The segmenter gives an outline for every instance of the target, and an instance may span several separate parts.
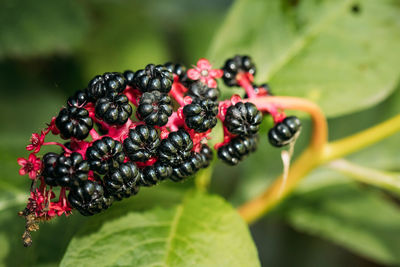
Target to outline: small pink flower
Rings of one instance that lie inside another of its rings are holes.
[[[41,169],[41,161],[40,159],[36,157],[34,153],[31,153],[28,158],[29,159],[22,158],[18,158],[17,162],[21,167],[20,171],[19,169],[19,174],[22,175],[30,174],[29,175],[30,180],[31,179],[35,179],[37,175],[37,171]]]
[[[199,80],[204,83],[209,87],[211,88],[215,88],[217,87],[217,83],[214,79],[221,78],[223,74],[223,71],[219,69],[212,69],[212,66],[208,60],[204,58],[200,58],[202,59],[198,60],[197,65],[193,69],[189,69],[187,72],[188,77],[192,80]]]
[[[31,144],[27,145],[26,148],[28,151],[35,150],[32,152],[37,153],[40,151],[41,147],[44,142],[45,136],[43,132],[43,130],[40,135],[37,133],[33,133],[30,139]]]

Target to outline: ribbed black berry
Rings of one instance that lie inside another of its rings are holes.
[[[185,122],[188,127],[198,132],[205,132],[210,129],[214,127],[217,123],[218,106],[216,102],[208,99],[201,100],[196,98],[194,98],[192,103],[184,106],[183,111],[185,118]]]
[[[204,163],[203,161],[203,157],[198,153],[193,152],[189,158],[188,158],[178,166],[174,167],[173,170],[172,175],[170,179],[177,182],[182,180],[195,174],[199,169],[203,167]]]
[[[72,207],[77,209],[82,215],[86,216],[90,216],[100,212],[108,208],[112,204],[113,198],[105,195],[104,189],[102,185],[96,182],[89,180],[81,182],[80,186],[72,188],[68,196],[68,200]]]
[[[59,156],[57,153],[49,152],[44,155],[42,159],[42,163],[43,167],[42,175],[46,184],[50,186],[57,186],[57,177],[55,172],[55,168],[57,160]]]
[[[186,82],[187,78],[187,74],[186,72],[187,70],[185,66],[181,64],[176,64],[169,62],[168,62],[163,65],[169,70],[169,71],[175,74],[179,77],[179,81],[182,82]]]
[[[129,103],[129,101],[126,95],[117,93],[116,91],[111,91],[106,96],[101,98],[97,100],[95,107],[95,112],[96,116],[111,125],[122,125],[126,123],[132,113],[132,108]]]
[[[106,174],[108,171],[119,167],[119,165],[123,163],[125,156],[123,152],[123,148],[121,143],[109,137],[103,137],[103,138],[94,142],[91,147],[88,148],[86,152],[86,157],[89,162],[90,169],[100,174]]]
[[[257,134],[252,136],[239,136],[234,138],[227,144],[219,148],[217,153],[219,158],[226,163],[230,165],[236,165],[247,156],[250,152],[254,152],[256,150],[258,142],[258,138]]]
[[[87,109],[71,106],[62,109],[59,113],[56,119],[55,123],[60,132],[62,139],[68,139],[72,137],[81,140],[85,139],[89,134],[90,131],[93,127],[93,120],[89,117],[89,113]]]
[[[237,55],[233,58],[231,58],[226,61],[224,67],[222,68],[224,72],[223,79],[226,85],[229,86],[237,86],[236,75],[241,72],[247,72],[253,75],[255,75],[256,71],[256,68],[252,60],[249,56],[241,55]]]
[[[105,189],[109,194],[113,196],[118,200],[129,197],[138,193],[139,189],[138,183],[140,179],[142,174],[138,168],[133,162],[127,162],[120,165],[119,168],[113,170],[109,173],[104,176],[104,185]]]
[[[189,96],[198,98],[203,99],[209,99],[213,101],[216,101],[220,95],[220,90],[217,88],[212,88],[208,87],[205,83],[201,82],[194,82],[188,87],[188,91],[187,95]]]
[[[139,105],[137,109],[137,115],[139,119],[147,123],[145,124],[152,125],[163,126],[168,122],[168,118],[172,113],[173,111],[171,103],[171,98],[166,94],[156,91],[149,92],[143,93],[139,101]]]
[[[128,136],[123,143],[125,153],[129,157],[131,161],[135,161],[144,162],[148,160],[152,157],[156,156],[157,149],[161,142],[161,140],[157,131],[154,127],[146,125],[139,125],[134,129],[130,129]]]
[[[191,156],[191,151],[193,147],[193,142],[189,134],[185,130],[181,129],[176,132],[171,132],[167,138],[162,140],[161,144],[159,147],[159,160],[174,167],[178,166]]]
[[[83,181],[88,179],[89,166],[88,161],[84,160],[81,154],[74,151],[70,156],[63,155],[59,156],[55,165],[55,169],[56,181],[57,185],[64,187],[74,187],[79,185]]]
[[[205,168],[209,166],[211,161],[212,161],[213,157],[213,152],[209,146],[205,144],[203,144],[201,148],[199,153],[202,158],[203,164],[202,168]]]
[[[257,133],[260,125],[262,121],[262,114],[257,108],[254,104],[248,102],[244,103],[239,101],[236,105],[231,106],[227,109],[224,124],[227,128],[229,132],[239,135],[252,135]]]
[[[134,86],[134,82],[135,72],[134,72],[131,70],[126,70],[123,74],[124,77],[127,83],[127,85]]]
[[[67,103],[68,106],[78,107],[79,108],[84,107],[85,104],[88,103],[88,99],[86,91],[84,91],[78,90],[74,95],[74,96],[69,97]]]
[[[281,147],[286,145],[293,141],[294,138],[296,134],[301,128],[301,122],[298,118],[294,116],[289,116],[291,117],[286,117],[283,121],[277,124],[272,128],[270,129],[268,133],[269,141],[273,146],[277,147]]]
[[[173,73],[171,72],[165,67],[161,65],[148,64],[145,69],[139,70],[135,72],[134,82],[133,83],[141,92],[159,91],[163,93],[168,93],[171,89],[173,81]]]
[[[127,83],[124,77],[121,73],[115,72],[101,74],[96,76],[89,82],[87,90],[87,94],[90,100],[95,101],[99,98],[106,96],[108,92],[115,91],[119,93],[123,91],[126,87]]]
[[[157,162],[150,166],[147,166],[143,169],[142,174],[140,181],[140,185],[145,186],[152,186],[156,184],[160,181],[164,180],[168,178],[172,175],[172,167],[165,163]]]

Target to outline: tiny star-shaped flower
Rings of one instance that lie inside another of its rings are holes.
[[[41,161],[40,159],[36,157],[34,153],[31,153],[28,158],[29,159],[22,158],[18,158],[17,162],[21,167],[20,171],[19,169],[19,173],[20,175],[24,175],[28,174],[30,179],[35,179],[37,175],[37,171],[41,169]]]
[[[43,143],[44,143],[45,135],[42,130],[42,133],[41,131],[40,135],[37,133],[33,133],[30,139],[31,144],[27,145],[26,148],[28,151],[35,150],[32,152],[37,153],[40,151],[40,150]]]
[[[204,83],[209,87],[212,88],[216,88],[218,83],[214,80],[223,76],[223,71],[220,69],[212,69],[212,66],[208,60],[204,58],[202,58],[198,60],[197,64],[198,65],[193,68],[188,70],[187,73],[188,77],[192,80],[199,80]]]

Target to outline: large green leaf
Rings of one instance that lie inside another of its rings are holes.
[[[76,235],[70,244],[60,266],[190,266],[259,266],[257,253],[248,231],[247,227],[237,213],[226,203],[218,197],[199,194],[195,194],[187,197],[182,204],[170,209],[157,208],[141,213],[131,212],[120,218],[102,223],[101,217],[94,218],[80,234]]]
[[[323,237],[345,247],[354,252],[379,262],[390,264],[400,264],[400,257],[398,252],[400,248],[400,209],[388,199],[383,199],[379,193],[360,188],[341,175],[331,171],[323,170],[324,176],[319,175],[320,184],[313,183],[303,184],[283,209],[284,214],[292,225],[299,230]]]
[[[289,95],[305,97],[315,101],[320,105],[328,116],[337,116],[360,110],[378,103],[390,94],[399,78],[400,70],[400,53],[396,53],[400,38],[400,15],[400,6],[397,1],[389,0],[341,0],[337,1],[323,0],[319,1],[309,0],[296,1],[286,0],[273,1],[257,0],[241,0],[235,2],[225,22],[217,34],[209,52],[210,59],[221,65],[225,59],[239,53],[252,55],[258,67],[257,82],[268,81],[276,95]]]
[[[42,0],[39,5],[36,1],[11,0],[2,1],[0,12],[0,57],[11,56],[16,56],[20,57],[29,56],[34,56],[58,52],[66,52],[81,42],[88,29],[88,21],[82,5],[75,1],[62,0],[60,1]]]

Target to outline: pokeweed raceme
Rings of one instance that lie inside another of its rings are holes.
[[[256,67],[250,56],[238,55],[227,60],[221,69],[214,69],[206,58],[201,59],[190,70],[180,64],[167,63],[163,65],[148,64],[144,69],[134,71],[128,70],[122,73],[112,72],[95,76],[89,83],[86,89],[77,91],[73,96],[69,97],[65,105],[42,132],[32,134],[27,150],[32,152],[27,159],[19,158],[20,175],[28,175],[31,180],[30,196],[25,209],[18,214],[26,219],[26,228],[23,236],[24,246],[30,246],[32,242],[31,233],[39,228],[38,223],[64,214],[68,216],[75,210],[86,216],[93,215],[107,209],[113,202],[136,195],[141,187],[153,186],[166,179],[178,182],[194,175],[201,169],[209,166],[214,153],[208,144],[211,132],[217,124],[218,120],[222,123],[224,137],[222,141],[214,146],[220,159],[230,165],[236,165],[250,153],[256,150],[259,138],[258,131],[264,115],[271,115],[275,124],[268,134],[271,145],[278,147],[285,146],[293,141],[301,126],[300,120],[293,116],[287,117],[279,106],[269,105],[268,109],[260,109],[251,101],[256,98],[270,96],[270,90],[267,84],[257,85],[253,83]],[[242,87],[245,92],[244,96],[233,95],[229,100],[219,100],[218,78],[228,86]],[[49,152],[38,157],[42,146],[59,146],[58,151]],[[51,134],[59,135],[63,142],[45,142],[46,137]]]

